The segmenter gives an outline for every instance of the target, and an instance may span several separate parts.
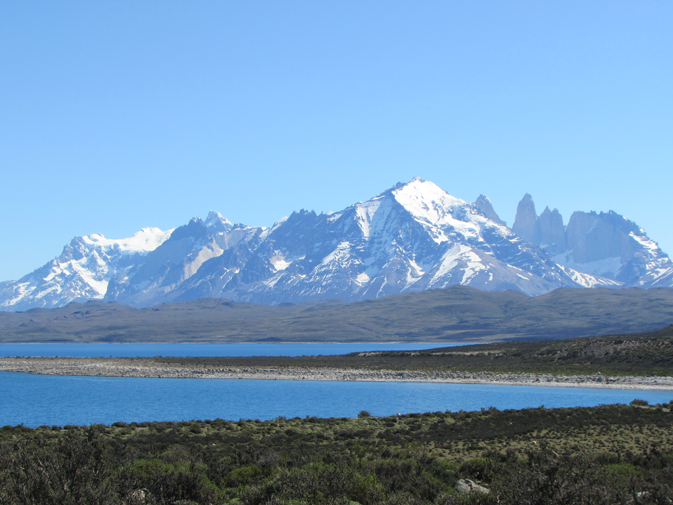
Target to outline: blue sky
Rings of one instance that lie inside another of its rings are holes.
[[[614,210],[637,222],[668,252],[673,255],[673,29],[673,2],[665,1],[393,1],[173,2],[169,1],[43,2],[0,2],[0,237],[0,280],[17,279],[58,255],[72,237],[99,232],[110,238],[123,238],[146,226],[172,228],[214,208],[235,222],[267,226],[296,209],[337,210],[418,176],[436,183],[455,196],[472,201],[481,193],[488,195],[502,218],[512,225],[518,200],[528,191],[539,209],[558,207],[567,222],[573,210]]]

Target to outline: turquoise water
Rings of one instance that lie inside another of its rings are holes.
[[[554,407],[593,406],[601,404],[628,403],[635,398],[645,399],[651,403],[667,402],[673,398],[673,392],[639,391],[545,387],[410,383],[242,380],[194,379],[157,379],[48,376],[0,372],[0,426],[23,424],[27,426],[76,424],[87,425],[96,423],[109,424],[118,421],[126,422],[200,420],[220,418],[229,420],[250,419],[268,420],[281,416],[355,417],[360,410],[367,410],[374,415],[390,415],[398,413],[474,410],[493,406],[499,409],[516,409],[541,406]]]
[[[381,350],[417,350],[462,345],[450,343],[385,343],[383,344],[0,344],[0,356],[57,356],[80,357],[141,357],[164,356],[276,356],[331,355]]]
[[[196,379],[153,379],[31,375],[22,373],[0,372],[0,426],[22,424],[32,426],[126,422],[200,420],[220,418],[229,420],[250,419],[268,420],[281,416],[355,417],[362,409],[378,416],[400,413],[475,410],[492,406],[501,409],[515,409],[544,406],[549,407],[594,406],[599,404],[628,403],[638,397],[654,404],[673,400],[673,392],[510,386],[415,383],[240,380]],[[408,350],[438,347],[438,344],[17,344],[2,344],[0,348],[0,356],[234,356],[260,355],[275,356],[323,355],[376,350]]]

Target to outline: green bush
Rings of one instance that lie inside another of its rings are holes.
[[[269,422],[230,422],[150,423],[146,429],[134,429],[126,424],[113,428],[97,425],[48,430],[17,426],[0,430],[0,504],[73,505],[90,503],[139,505],[203,503],[260,505],[293,504],[429,505],[466,503],[497,504],[668,503],[673,496],[673,444],[670,439],[671,414],[654,408],[640,409],[622,405],[568,409],[535,409],[463,413],[450,416],[441,413],[381,418],[369,417],[365,422],[351,419],[297,419]],[[489,495],[458,495],[453,486],[459,478],[469,478],[489,487]],[[189,430],[196,425],[203,430],[197,435]]]

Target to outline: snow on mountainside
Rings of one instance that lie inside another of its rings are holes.
[[[648,284],[644,284],[643,286],[649,288],[669,287],[673,287],[673,266],[659,272],[657,277]]]
[[[157,228],[144,228],[129,238],[116,240],[107,238],[100,234],[74,238],[64,249],[61,255],[34,272],[25,276],[16,282],[5,282],[0,285],[0,309],[21,310],[37,307],[50,308],[62,306],[74,301],[102,298],[106,293],[109,281],[169,238],[173,230],[163,231]]]
[[[529,246],[506,227],[488,219],[476,205],[451,196],[431,182],[415,179],[407,184],[401,184],[365,202],[360,202],[338,213],[317,215],[313,212],[300,211],[279,222],[270,230],[257,229],[248,240],[242,240],[204,263],[195,274],[173,289],[160,291],[154,286],[143,287],[142,292],[127,290],[107,298],[138,305],[187,300],[209,296],[264,303],[293,302],[334,298],[357,300],[459,284],[465,284],[489,290],[516,289],[528,294],[541,294],[560,286],[576,286],[571,277],[549,259],[544,253]],[[222,233],[224,240],[234,229]]]
[[[241,225],[233,225],[217,213],[211,211],[205,223],[199,218],[194,218],[186,225],[175,229],[171,237],[154,250],[147,254],[142,264],[136,265],[111,281],[105,296],[105,300],[140,306],[152,305],[175,298],[183,285],[203,268],[208,261],[219,257],[226,251],[236,247],[241,243],[250,243],[263,232],[263,228],[254,228]]]
[[[640,227],[616,214],[575,213],[566,230],[559,212],[546,210],[538,218],[530,194],[520,204],[513,232],[498,217],[489,200],[481,194],[474,204],[452,196],[431,182],[417,178],[336,213],[320,214],[302,210],[277,221],[270,229],[233,223],[212,210],[204,221],[196,217],[187,224],[167,232],[147,227],[128,239],[111,240],[97,234],[73,239],[56,259],[18,281],[0,282],[0,310],[23,310],[33,307],[58,307],[75,300],[102,299],[141,307],[208,297],[218,297],[261,303],[295,302],[336,298],[352,301],[461,284],[489,291],[512,289],[534,296],[561,287],[673,286],[673,264]]]
[[[122,255],[140,254],[144,254],[155,249],[170,237],[173,230],[163,231],[158,228],[143,228],[131,237],[123,239],[108,239],[99,233],[81,237],[82,242],[94,249],[107,250],[107,251],[118,249]]]

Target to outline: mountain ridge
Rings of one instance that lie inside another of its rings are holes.
[[[336,299],[353,301],[378,298],[396,294],[464,284],[488,291],[517,290],[528,295],[540,295],[562,287],[673,287],[673,264],[639,226],[615,213],[574,213],[567,227],[556,209],[537,215],[532,197],[527,194],[520,204],[512,230],[499,218],[488,198],[481,194],[474,204],[453,196],[431,182],[416,177],[408,183],[400,183],[368,200],[329,214],[301,210],[279,220],[270,228],[234,224],[214,210],[204,220],[196,218],[173,230],[144,229],[128,239],[112,240],[99,235],[74,238],[57,258],[17,281],[0,282],[0,309],[17,311],[37,307],[59,307],[76,300],[101,299],[141,307],[208,297],[269,304]]]
[[[531,245],[544,249],[560,266],[607,279],[613,282],[615,286],[637,286],[647,288],[657,286],[673,286],[670,281],[673,276],[673,264],[667,254],[660,249],[657,243],[648,237],[644,229],[612,210],[598,213],[594,211],[589,212],[577,211],[573,213],[567,225],[563,225],[563,218],[556,208],[552,213],[548,207],[537,217],[531,195],[526,194],[519,204],[513,229]]]

